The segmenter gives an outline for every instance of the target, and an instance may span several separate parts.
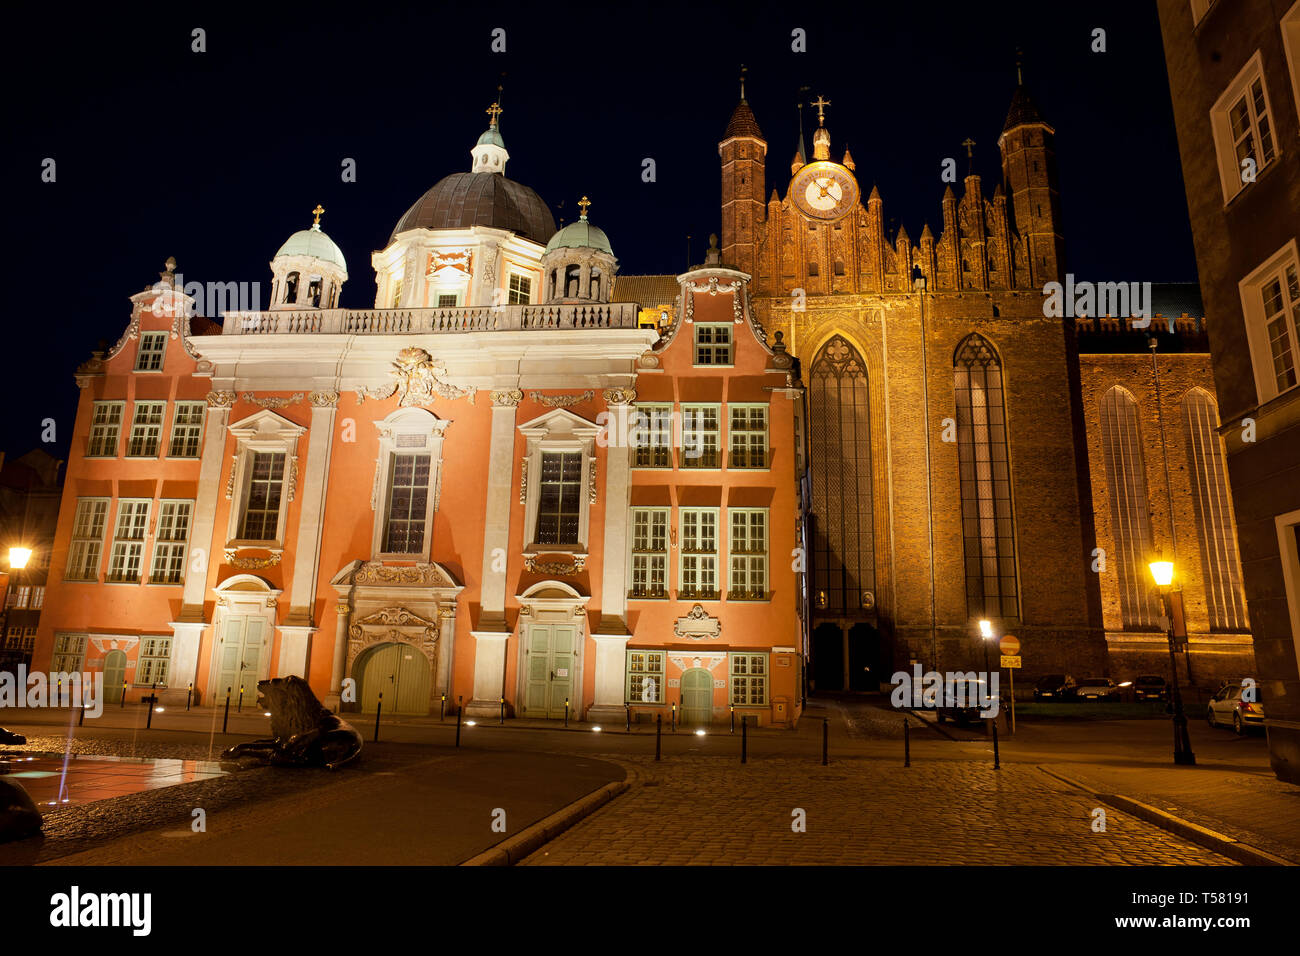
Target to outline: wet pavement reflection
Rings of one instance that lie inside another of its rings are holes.
[[[180,759],[123,757],[23,752],[0,753],[0,774],[21,784],[38,807],[83,804],[223,776],[224,772],[216,762]]]

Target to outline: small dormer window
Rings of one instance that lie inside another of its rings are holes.
[[[294,272],[287,275],[285,279],[285,288],[284,303],[291,304],[297,302],[297,297],[299,277],[299,273]]]

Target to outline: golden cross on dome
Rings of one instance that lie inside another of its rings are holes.
[[[818,120],[819,126],[824,126],[824,108],[831,105],[831,102],[826,100],[819,94],[818,100],[812,102],[808,105],[817,107],[818,111]]]
[[[581,217],[584,221],[586,218],[587,209],[591,204],[587,197],[584,195],[578,203],[581,210]]]
[[[494,102],[486,111],[490,117],[490,126],[494,128],[497,126],[499,116],[503,111],[498,102]]]
[[[320,217],[324,213],[325,209],[318,203],[312,211],[314,218],[314,225],[319,227]]]

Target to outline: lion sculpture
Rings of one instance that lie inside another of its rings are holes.
[[[256,762],[278,766],[321,766],[333,770],[355,759],[362,749],[362,738],[354,728],[321,704],[306,681],[296,675],[259,681],[258,701],[271,715],[272,738],[236,744],[222,753],[222,760],[242,764],[245,758],[256,758]]]

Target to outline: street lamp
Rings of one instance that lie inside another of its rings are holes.
[[[1175,651],[1176,636],[1175,605],[1181,618],[1181,591],[1173,589],[1174,567],[1172,562],[1158,559],[1149,563],[1150,572],[1160,594],[1167,623],[1167,638],[1171,663],[1174,745],[1174,763],[1180,765],[1195,765],[1195,758],[1190,741],[1186,716],[1184,712],[1178,680]]]
[[[21,570],[25,568],[30,559],[33,552],[30,548],[19,546],[14,546],[9,549],[10,565],[11,569],[16,570]]]
[[[9,571],[5,572],[6,578],[3,601],[4,606],[0,614],[0,647],[4,647],[7,640],[9,617],[9,596],[14,584],[13,572],[20,571],[26,567],[32,555],[32,549],[22,546],[14,546],[9,549]]]
[[[993,637],[993,630],[991,621],[987,619],[980,619],[978,623],[980,633],[984,649],[984,658],[986,681],[989,670],[989,665],[988,650],[989,642]]]

